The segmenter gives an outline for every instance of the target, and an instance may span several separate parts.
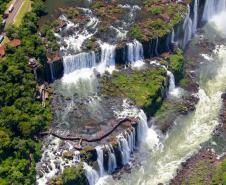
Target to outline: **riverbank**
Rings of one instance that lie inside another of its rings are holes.
[[[224,167],[225,163],[225,156],[224,154],[219,157],[219,155],[215,152],[213,148],[206,148],[205,146],[200,150],[199,150],[197,154],[194,155],[185,162],[181,164],[181,169],[177,170],[177,175],[171,180],[170,184],[173,185],[190,184],[188,185],[197,184],[203,184],[207,185],[218,184],[224,184],[226,181],[225,176],[223,175],[226,171],[226,168]],[[220,125],[215,129],[214,133],[215,137],[222,138],[220,137],[224,138],[224,143],[226,143],[226,93],[222,94],[222,106],[220,116]]]

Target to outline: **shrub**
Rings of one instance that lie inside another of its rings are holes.
[[[83,165],[79,165],[78,167],[72,167],[66,168],[61,176],[61,177],[63,184],[64,185],[88,185],[88,183],[84,172]]]

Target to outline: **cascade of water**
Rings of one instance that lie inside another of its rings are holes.
[[[172,72],[167,70],[167,74],[169,77],[169,93],[170,93],[174,91],[176,87],[175,82],[175,78]]]
[[[66,44],[65,48],[63,45],[61,48],[61,50],[66,52],[66,54],[68,50],[71,50],[75,52],[75,53],[80,52],[81,52],[84,41],[90,38],[95,34],[97,30],[97,26],[99,22],[99,20],[95,17],[92,15],[92,11],[88,9],[84,9],[87,17],[89,18],[89,20],[86,24],[82,25],[79,24],[75,24],[67,19],[64,15],[60,17],[63,21],[67,22],[67,26],[63,32],[65,35],[65,31],[72,29],[74,30],[72,35],[70,34],[68,35],[67,33],[66,36],[62,38],[65,44],[66,42]]]
[[[173,27],[171,35],[171,43],[174,43],[175,41],[175,31]]]
[[[197,30],[198,20],[198,9],[199,5],[198,7],[199,3],[199,0],[195,0],[194,3],[194,7],[193,12],[194,16],[193,20],[192,33],[195,34]]]
[[[53,80],[54,82],[55,78],[55,73],[53,65],[53,63],[50,63],[49,67],[50,66],[51,80]]]
[[[92,52],[94,51],[85,53],[87,52],[80,53],[76,55],[67,56],[63,57],[64,74],[68,74],[75,71],[75,70],[79,70],[85,68],[91,68],[96,66],[96,56],[94,52]]]
[[[176,87],[175,82],[175,78],[172,72],[167,70],[167,74],[169,78],[169,86],[168,95],[172,97],[179,97],[182,93],[183,91],[184,90],[179,87]]]
[[[193,26],[192,19],[190,17],[190,7],[188,4],[188,11],[183,24],[184,37],[183,41],[182,48],[185,48],[187,44],[190,40],[192,36],[192,24]]]
[[[206,0],[204,8],[203,18],[202,16],[203,21],[207,21],[211,19],[215,14],[219,13],[224,10],[226,9],[226,0]]]
[[[132,64],[137,61],[142,60],[144,59],[143,52],[143,46],[139,41],[135,40],[133,42],[129,43],[127,43],[127,62],[130,64]]]
[[[133,140],[134,142],[133,137],[133,132],[130,133],[126,132],[125,133],[127,137],[129,147],[131,152],[133,152],[134,146]]]
[[[115,47],[116,47],[115,45],[111,45],[107,43],[100,43],[101,49],[101,61],[100,63],[97,67],[97,71],[101,73],[101,74],[105,72],[107,70],[111,72],[112,71],[115,69]]]
[[[44,152],[40,161],[37,165],[36,167],[37,173],[36,180],[37,178],[37,185],[42,185],[47,184],[48,180],[52,178],[57,175],[62,171],[63,171],[66,166],[76,166],[80,160],[80,152],[78,151],[74,151],[72,146],[70,146],[70,142],[66,144],[67,148],[67,150],[73,152],[73,159],[66,162],[65,163],[65,158],[60,154],[64,153],[65,148],[66,149],[65,147],[63,151],[60,147],[60,143],[61,143],[60,139],[52,137],[53,136],[49,136],[45,139],[46,145],[45,147],[44,145]]]
[[[108,153],[108,158],[109,156],[108,161],[108,173],[110,174],[115,171],[115,170],[117,167],[116,159],[113,149],[112,145],[108,146],[109,145],[106,146]]]
[[[155,50],[155,51],[156,56],[160,55],[158,53],[158,47],[159,41],[157,37],[156,41]]]
[[[88,179],[89,185],[95,185],[97,182],[99,178],[98,173],[90,166],[86,163],[84,162],[83,164],[86,177]]]
[[[130,159],[130,155],[131,151],[129,147],[128,142],[122,134],[117,137],[118,138],[118,142],[119,148],[121,152],[122,156],[122,164],[124,165],[128,164],[128,163]]]
[[[145,113],[144,114],[143,110],[141,110],[138,116],[139,117],[139,121],[137,129],[137,133],[138,145],[144,141],[147,135],[148,128],[147,121],[147,117]]]
[[[96,148],[97,156],[98,156],[97,160],[99,168],[99,176],[102,177],[105,173],[103,162],[103,149],[101,147],[97,146]]]
[[[98,73],[103,74],[106,70],[111,73],[115,68],[115,45],[111,45],[106,43],[100,43],[101,49],[101,58],[99,64],[98,62],[96,58],[98,58],[97,57],[94,51],[80,53],[76,55],[67,56],[63,57],[64,73],[63,82],[68,83],[72,82],[76,82],[80,79],[88,78],[89,79],[95,76],[93,72],[95,68]]]

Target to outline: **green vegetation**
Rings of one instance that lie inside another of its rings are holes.
[[[27,12],[31,10],[31,1],[29,0],[24,0],[23,4],[16,17],[15,20],[14,24],[18,27],[20,25],[21,25],[23,18]]]
[[[8,48],[7,50],[6,57],[0,60],[0,71],[1,75],[0,80],[0,184],[3,185],[13,184],[18,185],[30,185],[35,183],[35,165],[41,155],[41,143],[38,139],[38,134],[47,127],[48,122],[53,118],[47,101],[45,109],[41,104],[41,102],[35,99],[36,87],[36,82],[32,73],[32,71],[28,65],[28,60],[31,56],[35,58],[40,62],[41,66],[45,64],[46,59],[45,55],[46,51],[41,39],[37,35],[38,26],[37,22],[39,13],[37,12],[43,11],[36,5],[42,4],[42,0],[33,0],[33,10],[25,15],[21,25],[17,28],[10,26],[7,31],[7,35],[10,39],[15,38],[19,38],[22,44],[17,48]]]
[[[204,160],[199,160],[192,168],[191,173],[182,179],[182,180],[181,184],[184,185],[188,184],[191,185],[226,185],[226,159],[222,160],[224,161],[214,163],[213,160],[209,159],[202,159]]]
[[[175,54],[171,55],[169,59],[169,70],[174,74],[176,82],[177,83],[183,78],[183,74],[184,58],[183,53],[182,51],[178,49]]]
[[[210,185],[211,183],[212,182],[208,181],[208,177],[214,172],[214,168],[211,162],[213,161],[206,159],[205,160],[201,160],[196,163],[194,167],[194,168],[189,176],[185,176],[182,181],[181,184],[182,185],[188,185],[186,184],[193,185]],[[221,184],[216,184],[219,185]]]
[[[97,160],[97,154],[95,148],[94,148],[91,146],[87,146],[80,152],[81,160],[86,162],[91,165],[92,163],[93,162]]]
[[[60,48],[59,44],[58,44],[56,39],[54,35],[54,33],[51,27],[47,25],[43,25],[41,29],[40,30],[41,36],[45,38],[45,42],[44,40],[46,48],[50,48],[53,51],[58,51]]]
[[[144,40],[144,37],[142,36],[144,36],[142,31],[140,27],[138,25],[134,25],[131,29],[129,33],[128,32],[129,36],[130,37],[137,40]]]
[[[166,70],[162,68],[149,68],[141,71],[135,70],[124,72],[114,72],[112,77],[104,76],[101,81],[102,87],[102,93],[107,95],[114,96],[119,96],[129,98],[134,101],[136,105],[144,109],[145,112],[149,114],[154,114],[161,104],[164,95],[164,91],[166,87]]]
[[[92,6],[91,6],[94,11],[96,15],[102,19],[101,22],[101,26],[107,27],[106,28],[114,22],[121,19],[123,15],[124,11],[123,9],[118,6],[116,2],[106,2],[102,0],[95,0],[97,1],[93,1]]]
[[[0,0],[0,6],[1,4],[0,9],[0,15],[2,15],[8,7],[10,5],[8,5],[10,1],[11,3],[11,0]]]
[[[182,21],[183,17],[187,10],[187,8],[186,4],[172,2],[168,3],[162,2],[158,0],[152,1],[154,0],[145,0],[142,9],[140,13],[140,17],[142,17],[142,20],[138,20],[140,21],[136,24],[136,26],[131,27],[128,34],[131,38],[132,39],[137,39],[141,41],[146,41],[160,37],[162,37],[170,32],[175,25]],[[186,2],[189,3],[190,1]]]
[[[213,178],[212,185],[226,185],[226,159],[224,159],[217,167],[214,174]]]
[[[72,167],[66,168],[61,176],[51,179],[50,184],[51,185],[83,185],[87,185],[89,184],[86,177],[84,172],[83,165],[80,164],[80,165],[76,167]]]

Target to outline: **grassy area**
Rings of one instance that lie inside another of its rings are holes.
[[[134,101],[136,105],[144,109],[145,113],[152,114],[157,110],[162,101],[162,93],[165,87],[164,86],[166,82],[166,70],[162,68],[153,68],[151,69],[147,69],[140,71],[136,70],[125,72],[114,72],[112,77],[103,77],[101,80],[102,88],[101,86],[102,93],[111,96],[119,96],[129,98]]]
[[[212,185],[226,185],[226,159],[224,159],[217,167],[215,170],[215,172],[213,178]]]
[[[18,13],[15,19],[14,24],[14,25],[18,27],[18,25],[19,27],[21,23],[25,14],[29,11],[31,10],[31,1],[29,0],[24,0],[23,4]]]

